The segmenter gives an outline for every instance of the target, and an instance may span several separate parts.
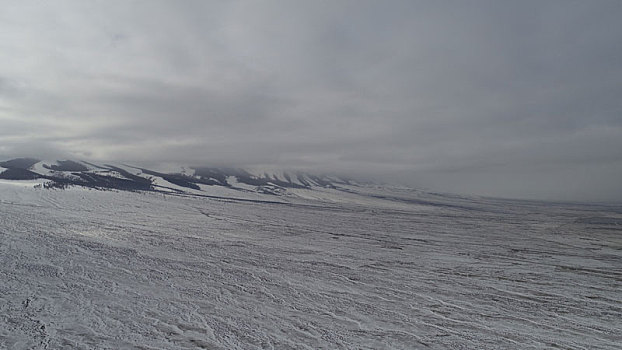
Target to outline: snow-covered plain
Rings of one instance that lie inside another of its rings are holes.
[[[64,190],[46,190],[22,184],[16,186],[1,182],[0,191],[0,349],[498,349],[619,349],[622,343],[622,207],[549,204],[437,195],[403,189],[349,188],[348,192],[326,189],[319,191],[299,190],[273,201],[231,200],[178,195],[90,190],[74,187]]]

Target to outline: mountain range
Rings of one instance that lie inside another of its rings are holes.
[[[356,184],[353,180],[335,176],[320,175],[298,172],[258,169],[246,169],[222,167],[177,167],[177,169],[166,171],[158,171],[132,165],[111,163],[97,164],[85,161],[69,160],[44,161],[32,158],[16,158],[0,162],[0,179],[11,180],[43,180],[41,187],[62,189],[71,186],[80,186],[98,189],[110,189],[136,191],[152,191],[169,193],[200,194],[207,188],[216,186],[246,192],[255,192],[264,194],[279,195],[285,194],[290,189],[335,188],[339,186]]]

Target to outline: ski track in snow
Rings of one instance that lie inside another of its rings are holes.
[[[0,349],[477,349],[618,349],[622,341],[622,211],[619,207],[541,204],[487,199],[449,198],[437,206],[422,193],[376,190],[363,202],[302,198],[295,204],[273,204],[72,188],[64,191],[0,185]]]

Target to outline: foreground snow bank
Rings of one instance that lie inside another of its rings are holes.
[[[74,188],[64,191],[0,184],[0,349],[135,349],[411,348],[587,348],[616,349],[622,341],[622,306],[620,298],[622,259],[620,208],[547,205],[425,195],[420,193],[373,190],[363,195],[349,194],[341,200],[338,192],[327,191],[318,196],[302,191],[295,203],[269,203],[122,192],[106,192]]]

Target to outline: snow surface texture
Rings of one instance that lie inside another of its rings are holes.
[[[0,346],[6,349],[488,349],[619,349],[622,339],[622,207],[545,204],[447,196],[381,187],[305,190],[281,198],[285,203],[229,200],[157,193],[101,191],[72,187],[66,190],[45,190],[23,181],[16,186],[0,181]]]

